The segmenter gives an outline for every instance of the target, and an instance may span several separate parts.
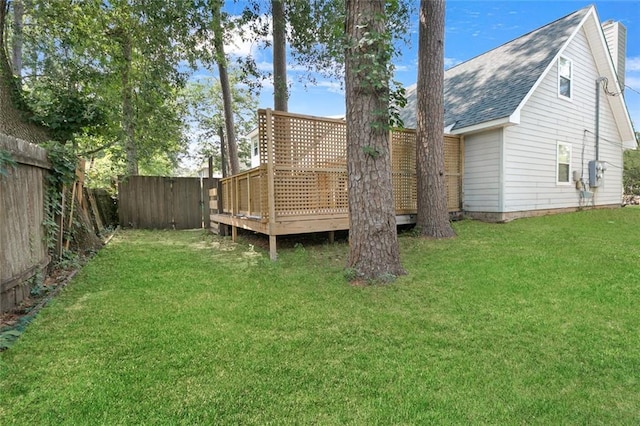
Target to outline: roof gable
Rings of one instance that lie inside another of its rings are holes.
[[[607,90],[601,91],[601,102],[608,102],[613,112],[614,120],[620,133],[620,137],[623,143],[623,148],[628,149],[635,149],[637,146],[635,134],[624,97],[621,92],[619,92],[621,85],[616,72],[610,50],[607,46],[605,36],[595,9],[593,11],[583,25],[591,50],[599,76],[598,80],[604,79]],[[608,95],[613,91],[613,95]]]
[[[557,20],[483,54],[449,69],[445,72],[444,91],[445,110],[444,125],[452,130],[470,127],[475,125],[509,117],[516,111],[555,58],[576,31],[593,6],[589,6]],[[407,88],[407,105],[401,115],[407,127],[416,127],[416,84]]]

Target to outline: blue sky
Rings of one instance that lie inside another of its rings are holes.
[[[640,128],[640,0],[592,1],[544,1],[540,0],[500,1],[466,1],[448,0],[446,9],[445,42],[445,65],[449,67],[474,57],[590,4],[595,4],[601,22],[608,20],[620,21],[627,29],[627,42],[626,85],[632,88],[624,90],[631,118],[636,128]],[[340,88],[340,83],[320,78],[315,86],[298,82],[300,72],[291,66],[289,72],[290,92],[289,111],[298,113],[322,116],[344,115],[345,107],[344,95]],[[417,17],[412,24],[411,45],[405,46],[402,57],[397,60],[397,80],[408,86],[416,82],[417,70]],[[256,46],[237,46],[238,53],[248,49],[252,51],[260,67],[269,72],[271,65],[271,51],[261,50]],[[273,106],[273,89],[267,84],[260,95],[260,108]]]

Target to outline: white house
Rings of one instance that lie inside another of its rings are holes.
[[[260,166],[259,143],[259,131],[257,126],[255,129],[250,132],[247,136],[250,142],[251,155],[250,160],[250,168],[254,168]]]
[[[586,205],[615,206],[621,204],[622,193],[623,149],[636,147],[634,131],[623,96],[623,85],[626,30],[620,23],[608,22],[601,26],[594,6],[588,6],[450,69],[445,72],[445,132],[463,136],[464,145],[463,211],[469,216],[493,221],[505,221],[520,217],[572,210]],[[407,89],[408,103],[402,114],[406,127],[415,127],[416,85]]]

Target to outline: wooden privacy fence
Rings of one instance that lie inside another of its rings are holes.
[[[35,275],[43,273],[50,260],[48,253],[43,223],[46,183],[45,179],[50,167],[45,150],[35,145],[4,135],[0,133],[0,149],[8,153],[17,163],[16,167],[7,166],[8,176],[0,176],[0,313],[6,312],[14,308],[30,295],[29,280]]]
[[[179,177],[133,176],[120,181],[118,187],[118,211],[120,226],[144,229],[193,229],[208,226],[208,190],[217,184],[217,179],[207,179]]]
[[[211,221],[231,225],[234,238],[236,229],[240,227],[269,235],[271,258],[276,257],[276,236],[280,235],[349,229],[346,154],[346,124],[343,120],[314,117],[268,110],[258,110],[260,166],[250,170],[221,180],[220,189],[211,191],[210,195],[216,199],[212,203]],[[414,223],[417,210],[415,136],[415,130],[399,130],[390,132],[394,198],[398,224]],[[445,139],[445,154],[448,209],[452,212],[460,212],[462,181],[462,145],[459,137],[447,135]],[[217,210],[219,194],[221,209]]]

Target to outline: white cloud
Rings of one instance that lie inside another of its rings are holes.
[[[640,57],[630,57],[626,59],[626,71],[629,72],[640,72]]]
[[[340,95],[344,94],[344,89],[341,84],[340,82],[328,81],[320,81],[315,85],[326,90],[331,93],[342,94]]]
[[[240,36],[234,35],[230,41],[225,45],[225,53],[235,56],[254,56],[259,48],[259,44],[252,41],[243,40]]]
[[[258,70],[264,72],[269,73],[273,72],[273,62],[265,61],[256,62],[256,66]],[[287,72],[307,72],[308,68],[299,64],[295,64],[287,63]]]
[[[263,47],[266,42],[272,42],[272,36],[270,28],[270,23],[267,23],[269,29],[266,35],[256,40],[251,39],[252,37],[246,37],[247,34],[253,34],[253,31],[248,23],[235,29],[231,34],[230,39],[225,44],[225,53],[237,56],[256,56],[257,51]]]
[[[256,66],[259,71],[266,72],[272,72],[273,70],[273,64],[272,62],[262,61],[256,63]]]

